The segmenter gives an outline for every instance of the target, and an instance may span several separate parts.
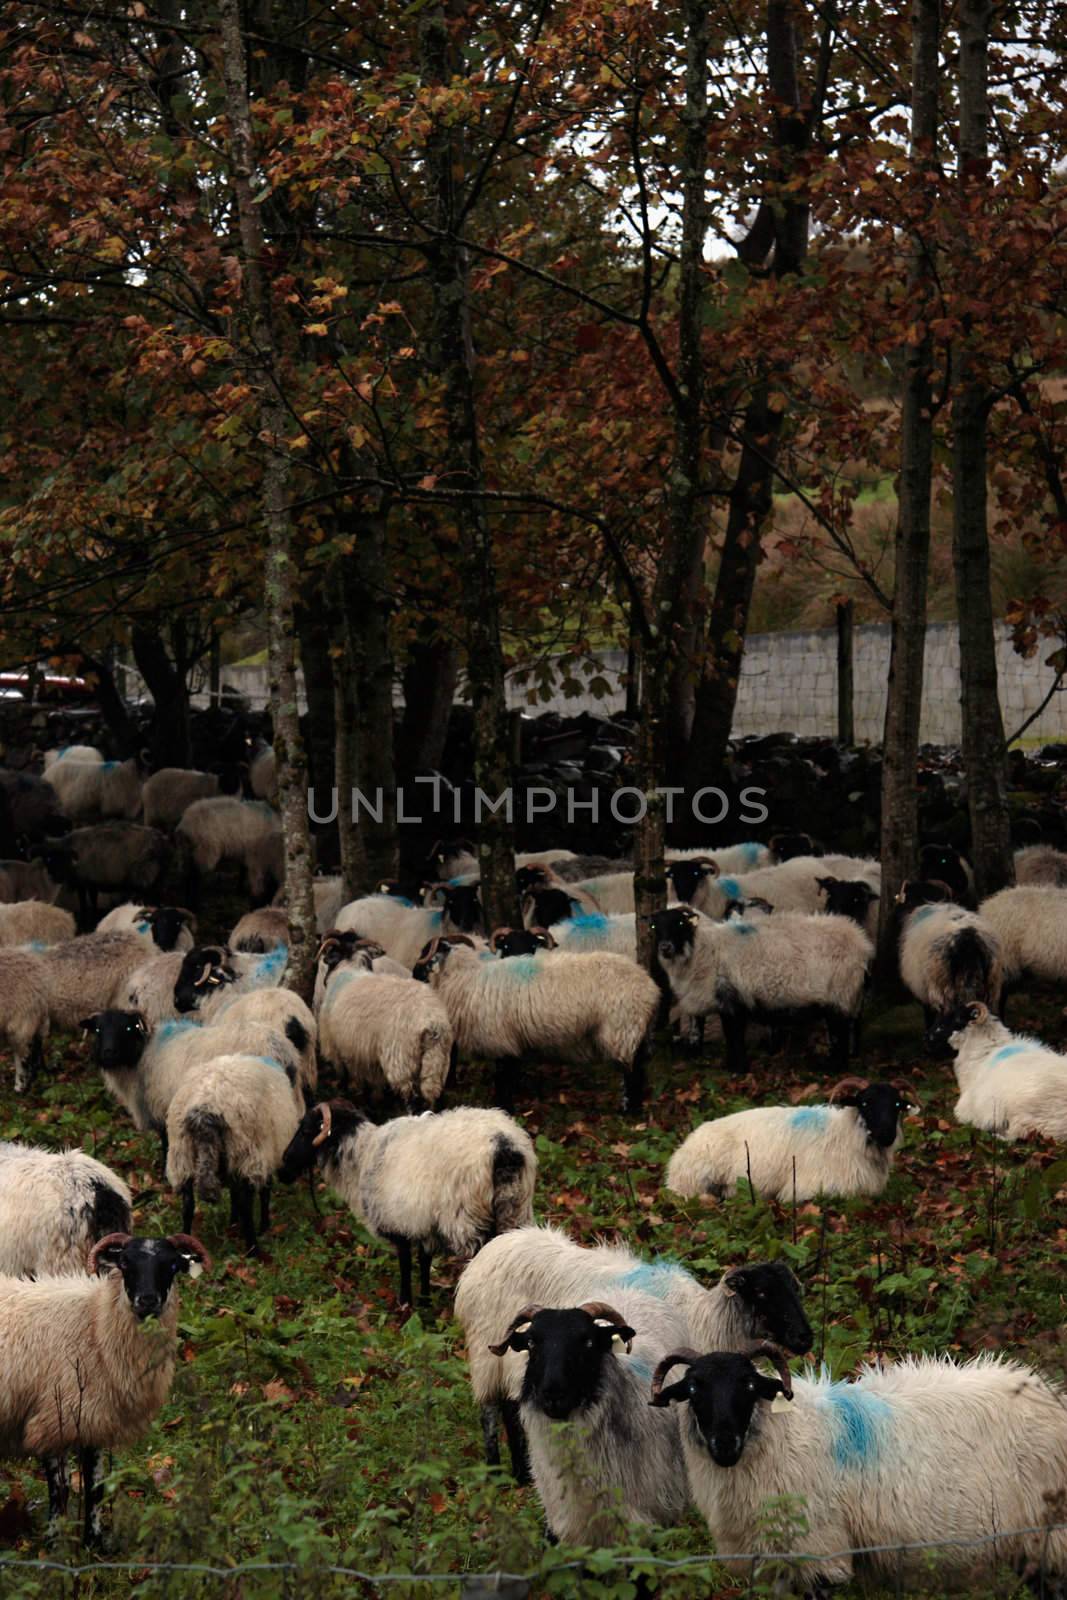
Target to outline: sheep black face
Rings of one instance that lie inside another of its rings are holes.
[[[666,875],[672,884],[675,895],[679,901],[691,902],[701,882],[706,878],[719,876],[716,863],[699,859],[669,862],[665,870]]]
[[[869,908],[880,896],[866,882],[855,880],[842,880],[832,877],[815,880],[826,899],[826,912],[851,918],[861,926],[865,926]]]
[[[496,948],[498,955],[503,959],[519,956],[536,954],[541,950],[551,948],[553,944],[545,932],[535,929],[509,929],[497,935]]]
[[[93,1038],[93,1058],[96,1065],[106,1070],[135,1069],[140,1061],[150,1034],[148,1023],[141,1012],[116,1009],[109,1009],[94,1014],[81,1022],[80,1027]]]
[[[151,928],[154,942],[161,952],[172,952],[183,930],[195,920],[190,912],[182,908],[170,907],[147,909],[142,920]]]
[[[789,832],[776,835],[769,841],[769,847],[776,862],[781,863],[802,856],[821,856],[823,851],[808,834],[801,832]]]
[[[478,894],[478,887],[474,884],[448,885],[441,890],[446,917],[456,930],[469,934],[482,931],[482,909]]]
[[[174,989],[174,1006],[179,1013],[186,1013],[197,1008],[204,996],[215,992],[219,986],[236,981],[236,972],[225,964],[225,953],[220,946],[195,947],[186,953]]]
[[[472,856],[476,854],[473,843],[465,839],[440,843],[435,847],[428,862],[428,869],[440,873],[443,869],[446,877],[453,863],[467,856]]]
[[[983,1021],[989,1016],[988,1008],[979,1001],[960,1005],[938,1017],[925,1032],[924,1041],[927,1052],[935,1059],[948,1060],[956,1056],[966,1030],[970,1024]]]
[[[958,901],[964,902],[970,895],[970,884],[963,857],[960,852],[950,846],[939,844],[922,845],[919,854],[921,875],[926,880],[937,880],[949,886]]]
[[[897,903],[906,913],[924,905],[952,903],[954,898],[952,891],[948,884],[937,880],[918,879],[906,881],[897,896]]]
[[[687,1352],[678,1352],[661,1363],[653,1381],[652,1406],[666,1406],[673,1402],[688,1402],[703,1441],[715,1463],[725,1469],[735,1466],[742,1455],[757,1406],[771,1402],[780,1394],[790,1394],[782,1380],[763,1375],[748,1357],[738,1354],[716,1354],[692,1356]],[[659,1387],[669,1368],[680,1363],[688,1365],[684,1377],[667,1387]]]
[[[594,1403],[601,1389],[603,1361],[611,1356],[614,1338],[631,1341],[635,1332],[622,1323],[603,1319],[582,1308],[559,1310],[538,1310],[527,1322],[511,1329],[504,1348],[529,1354],[520,1398],[554,1421],[564,1421]]]
[[[654,914],[650,924],[659,957],[666,960],[687,958],[693,947],[699,917],[697,913],[681,908],[673,908]]]
[[[106,1236],[92,1248],[88,1261],[88,1271],[98,1273],[105,1268],[121,1273],[125,1293],[135,1317],[140,1321],[162,1315],[174,1283],[179,1273],[197,1277],[211,1265],[210,1257],[202,1244],[190,1235],[176,1234],[159,1239],[136,1237],[119,1233]]]
[[[314,1167],[316,1163],[334,1150],[339,1142],[368,1119],[349,1102],[338,1099],[312,1108],[305,1113],[297,1130],[283,1154],[277,1174],[284,1183],[291,1183]]]
[[[808,1354],[813,1344],[813,1332],[803,1308],[799,1286],[792,1272],[782,1261],[751,1264],[727,1274],[726,1288],[744,1301],[750,1320],[753,1338],[766,1339],[796,1355]]]
[[[524,910],[531,909],[534,923],[540,928],[549,928],[556,924],[572,918],[581,913],[582,908],[579,902],[570,897],[564,890],[554,887],[533,888],[528,894]]]
[[[909,1112],[909,1103],[895,1086],[887,1083],[875,1083],[860,1091],[840,1096],[835,1103],[844,1106],[853,1106],[866,1126],[870,1142],[884,1149],[891,1147],[898,1136],[901,1118]]]
[[[515,876],[516,885],[520,896],[530,893],[535,890],[549,886],[549,875],[545,867],[534,865],[527,865],[517,869]]]

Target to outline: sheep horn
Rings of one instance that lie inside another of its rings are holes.
[[[194,1236],[183,1233],[176,1233],[168,1236],[168,1241],[178,1249],[193,1249],[200,1253],[202,1269],[206,1272],[210,1272],[212,1267],[212,1259],[209,1253],[202,1243]]]
[[[543,928],[538,925],[534,925],[528,931],[536,935],[542,936],[546,941],[546,948],[550,949],[554,949],[558,948],[558,943],[554,938],[550,930]]]
[[[530,1321],[533,1316],[543,1308],[540,1304],[532,1303],[523,1307],[515,1316],[510,1324],[503,1340],[497,1344],[490,1344],[488,1348],[495,1356],[503,1356],[508,1349],[512,1336],[519,1327]]]
[[[650,1404],[654,1406],[663,1406],[668,1403],[662,1399],[661,1393],[663,1382],[667,1374],[674,1365],[681,1363],[688,1365],[699,1359],[699,1352],[690,1347],[682,1347],[665,1356],[657,1365],[652,1375]]]
[[[209,960],[204,966],[199,977],[193,980],[193,987],[201,987],[206,984],[213,971],[213,963]]]
[[[988,1020],[990,1016],[989,1008],[982,1001],[974,1001],[969,1004],[968,1009],[970,1021],[981,1024]]]
[[[685,858],[687,864],[703,866],[711,869],[712,875],[718,875],[719,871],[718,863],[712,857],[706,856],[696,856]]]
[[[322,1102],[314,1108],[321,1114],[321,1130],[312,1141],[312,1147],[318,1147],[327,1142],[331,1135],[332,1127],[332,1111],[328,1102]]]
[[[322,958],[323,954],[329,949],[341,944],[341,936],[338,934],[326,934],[322,940],[315,956],[316,961]]]
[[[183,907],[173,907],[175,914],[192,927],[195,927],[197,920],[196,914],[190,909]]]
[[[113,1232],[98,1240],[91,1248],[87,1262],[87,1271],[91,1276],[98,1271],[99,1259],[104,1250],[117,1245],[123,1246],[131,1240],[133,1236],[123,1232]]]
[[[371,955],[373,959],[378,959],[386,955],[385,948],[377,941],[367,938],[357,938],[352,945],[353,951],[358,950],[364,951]]]
[[[761,1357],[768,1359],[778,1370],[782,1383],[784,1396],[789,1399],[793,1399],[792,1376],[789,1369],[788,1359],[782,1350],[772,1342],[761,1341],[750,1348],[746,1353],[753,1362]]]
[[[831,1104],[840,1090],[856,1088],[861,1093],[869,1087],[869,1081],[854,1076],[843,1078],[833,1085],[826,1097]]]
[[[909,1102],[917,1104],[917,1098],[913,1087],[902,1080],[889,1080],[891,1086]]]
[[[436,954],[442,942],[442,936],[438,935],[431,938],[421,951],[419,957],[419,962],[430,961]]]
[[[478,948],[473,939],[465,934],[459,933],[444,935],[444,942],[451,946],[462,944],[476,950]]]
[[[509,926],[505,925],[495,929],[491,935],[489,941],[489,949],[495,953],[498,947],[497,942],[499,936],[503,934],[509,934],[514,930]]]
[[[428,907],[432,906],[435,902],[436,897],[446,893],[448,886],[439,883],[431,885],[427,883],[422,886],[424,890],[428,890],[430,892],[424,895],[423,904]]]
[[[617,1327],[628,1328],[629,1325],[617,1310],[605,1302],[588,1302],[583,1304],[578,1308],[596,1320],[605,1321]],[[628,1354],[632,1347],[632,1338],[625,1341],[625,1347]]]

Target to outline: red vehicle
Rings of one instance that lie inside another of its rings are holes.
[[[33,698],[36,703],[49,703],[90,702],[95,699],[95,690],[82,678],[42,673],[33,680]],[[25,700],[30,698],[31,682],[30,675],[24,670],[0,673],[0,700]]]

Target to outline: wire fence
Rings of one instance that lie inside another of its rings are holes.
[[[478,1593],[488,1595],[507,1586],[532,1585],[564,1572],[600,1576],[619,1571],[667,1575],[708,1568],[721,1560],[755,1565],[836,1565],[846,1560],[879,1558],[878,1565],[902,1576],[919,1555],[950,1551],[979,1551],[1000,1545],[1007,1554],[1020,1540],[1041,1538],[1045,1549],[1052,1534],[1067,1533],[1067,1522],[1054,1522],[971,1537],[868,1545],[816,1551],[769,1549],[718,1556],[714,1553],[671,1558],[633,1552],[597,1551],[585,1557],[556,1561],[533,1571],[375,1572],[352,1566],[292,1561],[246,1561],[221,1566],[206,1562],[92,1559],[65,1561],[53,1558],[0,1555],[0,1581],[6,1571],[38,1571],[80,1577],[108,1572],[136,1574],[139,1578],[167,1574],[231,1581],[266,1574],[334,1576],[381,1588],[399,1585],[429,1585],[478,1586]],[[1046,1567],[1041,1555],[1031,1552],[1027,1579],[1036,1595],[1059,1599],[1067,1593],[1067,1563],[1062,1558]]]

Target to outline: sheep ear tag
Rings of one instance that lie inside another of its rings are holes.
[[[189,1262],[187,1270],[188,1277],[195,1280],[201,1276],[204,1270],[203,1265],[200,1261],[194,1260]]]
[[[783,1393],[779,1393],[774,1398],[770,1406],[771,1413],[788,1411],[790,1407],[790,1402]]]
[[[624,1339],[621,1334],[615,1332],[612,1337],[612,1345],[622,1345],[626,1354],[631,1354],[633,1339]]]

